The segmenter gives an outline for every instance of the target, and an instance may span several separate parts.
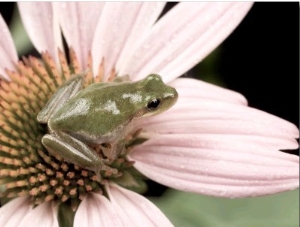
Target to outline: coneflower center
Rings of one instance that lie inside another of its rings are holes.
[[[0,197],[9,198],[28,195],[31,197],[33,203],[37,205],[43,202],[53,200],[63,202],[70,201],[74,210],[86,194],[92,191],[106,194],[104,185],[107,180],[118,180],[122,181],[122,177],[130,175],[133,163],[126,159],[126,151],[121,154],[111,162],[110,167],[118,171],[102,171],[102,181],[98,180],[94,172],[64,161],[59,155],[54,157],[44,148],[41,142],[41,138],[47,133],[47,125],[40,124],[36,119],[37,115],[51,96],[62,83],[67,80],[74,74],[79,74],[80,72],[75,54],[71,51],[70,58],[71,62],[69,66],[64,54],[59,51],[59,58],[61,69],[61,73],[56,67],[56,65],[48,53],[42,54],[42,60],[33,57],[25,58],[17,64],[17,71],[6,71],[12,81],[0,81],[0,163]],[[101,65],[98,76],[94,77],[91,72],[86,72],[85,86],[101,81]],[[115,76],[112,72],[111,79]],[[91,68],[90,64],[87,68]]]

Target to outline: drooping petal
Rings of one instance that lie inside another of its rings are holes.
[[[226,38],[245,16],[252,4],[245,2],[190,2],[184,2],[179,4],[172,9],[154,25],[150,32],[144,40],[134,52],[130,59],[128,59],[127,64],[120,70],[121,74],[126,74],[133,75],[135,80],[141,79],[146,75],[153,72],[163,75],[165,83],[181,75],[204,58]]]
[[[291,140],[299,137],[299,132],[295,125],[277,117],[259,110],[253,108],[227,103],[215,101],[209,101],[201,99],[182,99],[175,106],[172,110],[150,119],[146,119],[141,123],[144,129],[148,131],[152,131],[162,133],[184,133],[189,134],[193,133],[198,134],[223,134],[246,135],[250,136],[253,135],[267,137],[271,137]]]
[[[10,32],[4,20],[3,19],[1,13],[0,15],[0,28],[1,32],[0,47],[0,63],[1,61],[0,70],[0,77],[2,77],[6,79],[9,79],[5,72],[5,68],[12,70],[16,69],[15,68],[15,63],[17,62],[18,58],[16,50],[14,46],[13,40],[11,36]]]
[[[28,197],[17,197],[19,198],[14,199],[8,203],[0,209],[0,223],[2,227],[14,227],[18,226],[20,222],[24,217],[28,213],[29,213],[32,208],[30,201]]]
[[[144,197],[134,192],[120,187],[116,185],[110,185],[108,188],[107,186],[109,197],[114,208],[122,219],[127,221],[124,222],[125,226],[139,227],[140,226],[165,226],[163,227],[174,226],[170,222],[157,207]]]
[[[154,22],[162,10],[164,3],[148,2],[109,2],[105,4],[95,35],[92,48],[93,64],[95,75],[98,71],[98,67],[103,57],[105,64],[105,79],[108,75],[117,63],[121,65],[125,63],[127,56],[143,38],[145,33]]]
[[[57,12],[62,29],[64,35],[69,46],[73,48],[76,54],[79,63],[82,69],[86,69],[88,56],[91,52],[92,43],[96,27],[102,11],[105,2],[54,2],[54,8]]]
[[[57,209],[53,202],[46,202],[31,210],[22,220],[19,224],[18,226],[21,227],[25,226],[38,227],[42,227],[40,226],[47,227],[59,227],[57,215]]]
[[[100,227],[98,226],[108,227],[112,226],[117,227],[122,227],[124,226],[116,211],[111,204],[107,198],[100,194],[94,193],[90,193],[82,202],[76,212],[74,222],[74,227]]]
[[[140,171],[148,177],[162,184],[181,190],[222,197],[236,197],[259,196],[294,189],[299,187],[299,157],[276,151],[276,149],[271,149],[277,142],[269,141],[265,142],[259,138],[244,138],[240,136],[204,135],[181,134],[155,136],[142,145],[137,147],[129,157],[136,162],[134,166]],[[256,139],[260,142],[256,144]]]
[[[148,177],[161,183],[178,189],[210,195],[228,197],[239,197],[264,195],[292,189],[299,187],[299,157],[278,151],[282,149],[295,149],[299,147],[295,139],[299,137],[299,131],[296,126],[282,119],[259,110],[248,107],[238,102],[235,96],[229,97],[226,90],[221,89],[218,95],[218,87],[207,88],[207,90],[197,89],[191,85],[195,81],[179,79],[174,84],[179,93],[179,99],[175,106],[165,113],[147,119],[141,120],[139,125],[150,138],[148,141],[136,147],[130,155],[131,159],[135,161],[135,167]]]
[[[234,91],[211,84],[200,80],[188,78],[179,78],[174,80],[168,85],[175,87],[180,97],[191,98],[198,98],[209,99],[213,100],[230,102],[239,104],[243,105],[247,105],[247,101],[245,97],[239,93],[238,93]]]
[[[177,79],[170,84],[177,89],[179,96],[178,102],[168,111],[159,115],[139,121],[139,125],[146,131],[152,131],[160,133],[183,134],[212,134],[233,135],[256,136],[261,136],[264,138],[273,138],[284,139],[295,142],[294,138],[299,138],[299,131],[296,126],[278,117],[256,109],[245,106],[246,101],[243,96],[231,91],[191,79]],[[292,148],[286,147],[279,147],[276,149],[292,149],[296,146]]]
[[[62,42],[59,24],[57,16],[54,12],[51,2],[18,2],[19,9],[23,24],[32,42],[35,47],[40,53],[43,52],[48,51],[53,59],[58,63],[58,56],[57,49],[63,50],[62,46]]]

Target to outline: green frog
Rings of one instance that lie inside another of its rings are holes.
[[[43,108],[37,115],[37,119],[39,123],[47,124],[49,132],[42,137],[42,143],[49,152],[54,155],[58,154],[66,161],[95,172],[99,180],[101,180],[100,171],[113,170],[107,164],[113,161],[120,153],[124,148],[124,137],[134,131],[133,123],[137,119],[155,115],[164,112],[175,104],[178,98],[177,91],[164,83],[159,75],[152,74],[139,81],[129,81],[129,76],[117,77],[113,82],[107,83],[95,83],[83,88],[84,79],[84,75],[74,75],[57,90]],[[92,147],[99,146],[103,154],[102,156]]]

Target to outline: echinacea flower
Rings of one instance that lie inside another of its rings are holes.
[[[14,198],[0,209],[0,226],[56,226],[74,222],[74,226],[141,226],[173,226],[166,217],[150,202],[140,195],[123,187],[131,188],[140,187],[143,183],[137,170],[147,177],[165,185],[181,190],[222,197],[242,197],[267,195],[299,187],[299,157],[278,151],[282,149],[297,149],[299,132],[293,124],[261,111],[248,107],[246,99],[240,94],[193,79],[177,78],[200,61],[227,37],[251,7],[251,3],[180,3],[157,21],[165,3],[106,3],[102,2],[86,3],[36,3],[18,3],[24,24],[33,43],[42,56],[42,60],[31,57],[18,61],[11,37],[5,24],[0,17],[0,28],[3,33],[0,42],[0,75],[7,80],[1,80],[0,101],[1,116],[0,159],[0,189],[3,197]],[[80,168],[57,157],[50,156],[40,142],[47,129],[36,121],[36,115],[60,84],[73,74],[84,73],[88,84],[100,81],[106,82],[117,76],[128,74],[132,80],[139,80],[151,73],[160,74],[166,82],[178,91],[179,99],[176,105],[167,112],[150,118],[139,120],[137,124],[141,132],[133,136],[126,152],[115,159],[113,164],[119,173],[103,172],[103,181],[98,182],[93,172]],[[68,64],[62,47],[60,27],[70,49],[70,63]],[[139,139],[146,139],[139,144]]]

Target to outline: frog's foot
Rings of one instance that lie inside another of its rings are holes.
[[[107,165],[103,164],[102,166],[96,166],[92,169],[91,170],[95,172],[97,180],[97,181],[101,182],[103,174],[105,177],[109,177],[109,176],[118,174],[118,170],[115,168],[113,168]],[[104,174],[103,172],[104,170]],[[102,171],[102,175],[101,173]]]
[[[118,170],[115,168],[113,168],[107,165],[102,165],[101,167],[101,171],[105,171],[103,175],[107,177],[114,175],[117,175],[118,174]]]

